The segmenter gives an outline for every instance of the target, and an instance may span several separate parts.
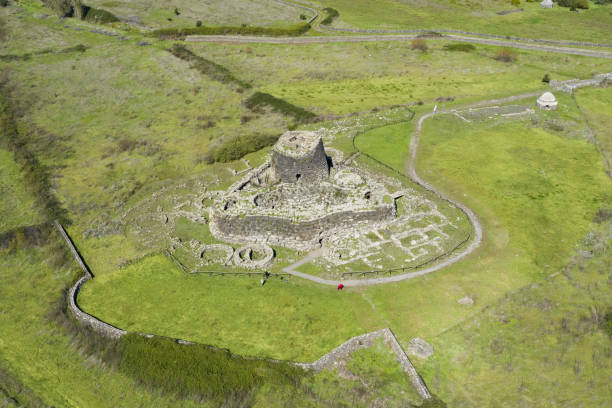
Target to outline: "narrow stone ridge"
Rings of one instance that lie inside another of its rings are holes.
[[[371,347],[375,339],[379,338],[383,338],[396,355],[403,369],[409,377],[413,386],[421,398],[426,399],[431,398],[431,394],[423,380],[414,367],[392,331],[389,327],[380,330],[353,337],[347,341],[319,359],[311,363],[295,363],[295,365],[308,370],[312,370],[318,372],[337,363],[339,360],[347,357],[352,353],[360,349]]]

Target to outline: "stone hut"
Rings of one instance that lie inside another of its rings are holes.
[[[554,96],[551,92],[546,92],[538,98],[536,102],[536,104],[540,109],[549,110],[553,110],[557,109],[558,102]]]
[[[298,181],[313,182],[329,177],[329,167],[328,160],[323,145],[321,137],[315,132],[303,131],[290,131],[283,134],[276,143],[273,148],[272,161],[272,167],[277,177],[284,183],[294,183]]]
[[[542,8],[553,8],[554,6],[554,2],[553,4],[552,0],[543,0],[540,4]]]

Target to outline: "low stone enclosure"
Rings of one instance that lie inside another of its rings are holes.
[[[431,395],[426,385],[412,364],[393,333],[388,327],[381,330],[354,337],[344,343],[319,359],[311,363],[305,363],[293,362],[293,364],[306,370],[320,371],[333,365],[341,358],[345,358],[354,351],[362,348],[371,347],[374,339],[381,338],[391,347],[403,369],[409,377],[413,386],[421,398],[430,399]],[[55,225],[82,271],[83,275],[70,289],[68,293],[68,310],[80,324],[90,328],[95,332],[108,338],[117,339],[127,334],[128,332],[104,322],[86,313],[79,308],[76,301],[79,290],[84,283],[91,280],[93,276],[63,227],[58,221],[54,221]],[[186,346],[196,344],[189,341],[178,339],[174,339],[177,343]],[[156,336],[151,334],[139,333],[148,338]]]

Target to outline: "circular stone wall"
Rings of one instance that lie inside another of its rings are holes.
[[[233,256],[234,266],[252,269],[262,268],[270,264],[274,257],[274,251],[270,246],[263,244],[249,244],[235,250]],[[253,259],[253,253],[255,252],[261,257],[258,259]]]

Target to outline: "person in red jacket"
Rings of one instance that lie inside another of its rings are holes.
[[[339,283],[337,287],[338,290],[342,290],[344,287],[345,286],[341,283]]]

